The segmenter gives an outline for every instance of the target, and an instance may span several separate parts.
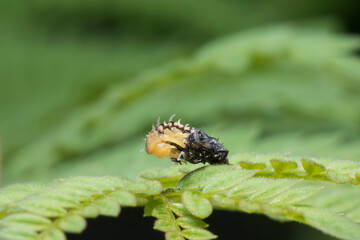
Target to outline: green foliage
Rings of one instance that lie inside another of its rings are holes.
[[[323,0],[294,2],[279,0],[257,2],[227,1],[102,1],[63,1],[54,3],[43,0],[37,0],[35,4],[5,0],[0,3],[0,23],[2,36],[0,42],[0,129],[3,166],[3,183],[8,186],[0,190],[0,239],[64,239],[64,232],[79,233],[84,229],[87,218],[94,218],[99,215],[116,216],[121,213],[121,206],[146,206],[146,215],[157,217],[154,228],[165,232],[167,239],[213,239],[214,235],[206,230],[206,218],[215,208],[264,214],[280,221],[296,221],[307,224],[339,238],[356,239],[360,220],[359,161],[360,157],[359,100],[360,61],[353,53],[359,49],[359,37],[336,32],[341,24],[334,21],[315,20],[319,15],[340,16],[358,16],[357,8],[344,1],[330,3]],[[185,122],[216,136],[230,151],[232,166],[184,166],[169,168],[172,163],[139,152],[144,146],[143,138],[158,117],[164,120],[174,113]],[[73,176],[103,176],[109,174],[128,178],[132,181],[116,177],[68,177]],[[260,155],[269,152],[290,153],[301,157],[292,157],[288,154]],[[260,154],[233,155],[238,152],[255,152]],[[53,184],[46,184],[55,178],[65,178]],[[39,182],[31,184],[13,184],[26,181]],[[151,167],[159,170],[143,172]],[[353,161],[330,160],[335,158]],[[134,178],[141,173],[141,179]]]
[[[258,170],[255,176],[278,177],[276,178],[286,177],[318,180],[331,181],[337,183],[345,183],[359,185],[360,183],[360,163],[358,162],[324,159],[315,159],[316,161],[312,159],[291,157],[282,156],[278,154],[274,155],[263,155],[247,154],[245,155],[239,155],[233,158],[233,162],[239,161],[240,166],[245,169]]]
[[[86,226],[85,218],[92,218],[101,215],[117,217],[120,212],[120,206],[133,206],[140,205],[141,201],[138,202],[135,193],[140,196],[155,195],[161,191],[161,184],[149,181],[136,183],[125,179],[110,176],[108,177],[78,177],[70,178],[65,180],[61,179],[55,183],[47,186],[35,187],[35,191],[29,191],[29,184],[17,185],[12,185],[2,189],[0,194],[1,202],[1,222],[0,239],[66,239],[63,232],[74,233],[81,233]],[[19,192],[27,192],[20,196]]]
[[[359,121],[357,94],[359,74],[358,61],[347,54],[358,47],[358,40],[354,37],[340,35],[325,31],[288,24],[284,25],[252,29],[215,40],[194,51],[192,55],[150,68],[133,75],[126,81],[113,84],[90,102],[84,105],[39,138],[27,144],[13,154],[5,156],[5,183],[31,179],[47,181],[53,178],[86,174],[96,175],[113,174],[129,177],[133,177],[149,167],[163,167],[171,165],[166,161],[149,161],[148,156],[138,152],[143,146],[143,137],[158,116],[167,117],[175,112],[195,126],[206,126],[207,132],[217,132],[227,148],[234,152],[292,152],[303,156],[320,155],[327,157],[338,157],[355,160],[360,158],[358,121]],[[143,116],[148,116],[145,121]],[[340,148],[335,146],[344,145]]]
[[[166,239],[213,239],[218,237],[207,230],[208,224],[201,220],[210,216],[214,208],[251,213],[263,214],[280,221],[295,221],[309,225],[337,238],[344,239],[357,239],[360,234],[360,214],[358,206],[360,202],[360,191],[357,174],[358,162],[335,160],[329,160],[312,158],[311,161],[306,159],[276,154],[264,155],[242,154],[230,159],[231,165],[209,166],[185,165],[159,170],[150,170],[144,173],[135,181],[113,176],[97,177],[77,177],[61,179],[50,185],[35,185],[23,184],[11,185],[0,190],[0,238],[5,240],[22,239],[26,240],[45,239],[65,239],[65,233],[81,233],[86,226],[85,218],[92,218],[102,215],[115,217],[119,215],[121,207],[138,206],[145,206],[144,215],[155,217],[154,229],[164,232]],[[266,167],[257,168],[260,164]],[[342,176],[340,178],[329,176]]]

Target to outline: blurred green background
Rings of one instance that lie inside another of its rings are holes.
[[[232,154],[248,152],[264,153],[275,152],[288,152],[294,155],[360,160],[360,62],[358,53],[360,42],[356,34],[360,31],[357,1],[336,1],[314,0],[295,1],[275,0],[269,1],[229,0],[177,1],[161,0],[143,1],[91,0],[69,1],[17,1],[3,0],[0,4],[0,62],[0,129],[3,163],[2,184],[29,181],[49,181],[56,178],[78,175],[118,175],[133,178],[146,169],[173,165],[168,159],[159,159],[140,151],[144,146],[144,139],[159,116],[164,122],[173,114],[178,118],[219,138]]]

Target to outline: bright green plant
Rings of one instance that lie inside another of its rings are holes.
[[[358,239],[360,218],[359,197],[360,121],[360,60],[354,53],[360,45],[357,37],[334,32],[333,23],[318,21],[262,26],[262,24],[326,13],[332,14],[332,9],[342,9],[340,2],[330,4],[322,0],[294,3],[280,0],[251,3],[238,1],[183,1],[173,2],[157,0],[148,3],[141,1],[101,1],[101,8],[106,14],[98,14],[96,1],[62,1],[55,4],[40,0],[33,6],[5,0],[4,14],[0,14],[0,24],[3,36],[0,40],[1,63],[0,110],[0,130],[3,155],[3,187],[0,191],[0,239],[64,239],[64,232],[79,233],[86,227],[86,219],[100,215],[117,216],[121,207],[145,207],[145,215],[157,218],[154,228],[165,232],[168,239],[212,239],[214,235],[206,230],[206,219],[214,208],[263,214],[280,221],[295,221],[307,224],[333,236],[344,239]],[[186,123],[219,137],[231,154],[249,152],[263,153],[276,152],[290,152],[303,158],[297,158],[279,154],[267,155],[244,154],[231,156],[231,166],[208,166],[192,165],[171,167],[171,161],[161,160],[138,151],[145,146],[143,139],[159,115],[163,121],[174,113]],[[98,33],[91,22],[106,22],[112,19],[115,27],[109,35]],[[351,161],[317,159],[309,156],[346,159]],[[42,184],[20,184],[10,185],[19,182],[37,182]],[[62,178],[51,184],[46,183],[57,178]],[[281,8],[273,7],[276,2]]]
[[[6,158],[4,175],[5,183],[33,180],[49,181],[54,178],[70,176],[114,174],[132,178],[150,167],[168,167],[169,161],[149,161],[149,157],[137,151],[143,147],[143,138],[160,115],[163,121],[174,113],[196,128],[204,128],[209,134],[216,133],[231,152],[255,152],[259,153],[280,152],[290,152],[301,155],[310,156],[336,157],[354,160],[360,158],[358,131],[357,124],[360,120],[358,94],[360,67],[358,59],[350,55],[358,46],[358,38],[335,34],[324,27],[301,27],[289,24],[258,28],[234,34],[212,41],[195,51],[192,55],[150,68],[146,68],[131,77],[126,81],[116,82],[92,100],[80,107],[73,109],[74,113],[62,120],[41,136],[20,147]]]
[[[65,239],[64,232],[79,233],[86,227],[86,218],[93,218],[99,215],[112,216],[120,215],[120,207],[145,206],[144,216],[151,216],[156,218],[154,229],[164,232],[166,239],[213,239],[218,237],[207,230],[208,225],[202,220],[211,215],[213,209],[221,209],[263,214],[280,221],[295,221],[309,225],[337,238],[344,239],[357,239],[360,235],[360,197],[360,163],[348,161],[293,157],[276,154],[268,155],[243,154],[230,158],[231,165],[209,166],[189,165],[172,167],[168,169],[146,171],[135,181],[113,176],[95,177],[77,177],[61,179],[50,185],[24,184],[15,184],[2,189],[0,193],[0,239],[9,240],[34,240],[38,239],[51,240]],[[335,193],[337,198],[331,197]]]

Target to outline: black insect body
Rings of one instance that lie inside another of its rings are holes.
[[[152,131],[147,135],[145,149],[148,154],[152,154],[160,158],[165,157],[169,157],[172,161],[176,163],[189,162],[193,164],[202,163],[207,163],[215,165],[222,164],[228,164],[228,150],[224,148],[222,144],[218,142],[218,139],[209,136],[202,131],[181,124],[180,121],[174,122],[172,121],[173,115],[168,122],[160,123],[159,119],[156,127],[153,126]]]
[[[228,154],[228,150],[224,148],[222,144],[218,142],[218,139],[209,136],[201,130],[196,130],[188,136],[185,140],[185,145],[187,146],[183,150],[179,157],[180,159],[184,159],[186,161],[194,164],[202,162],[203,163],[208,163],[213,165],[224,164],[228,164],[228,160],[227,156]]]

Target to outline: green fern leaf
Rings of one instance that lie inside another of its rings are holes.
[[[202,228],[207,228],[208,226],[209,225],[200,219],[190,215],[189,215],[185,217],[180,217],[176,219],[177,222],[180,227],[184,229],[195,227]]]
[[[201,197],[201,195],[195,192],[191,191],[184,191],[182,194],[182,201],[186,209],[193,215],[202,219],[208,217],[212,212],[212,207],[210,201],[205,198]]]
[[[275,155],[254,155],[250,156],[246,155],[247,160],[243,161],[241,156],[236,157],[240,160],[233,159],[234,163],[238,163],[243,169],[254,169],[261,164],[262,168],[257,172],[256,176],[262,176],[278,178],[284,177],[289,178],[302,178],[312,180],[317,180],[330,181],[341,184],[353,184],[357,185],[360,183],[357,178],[357,175],[360,171],[360,163],[352,161],[347,161],[323,159],[308,159]]]
[[[102,215],[117,217],[122,206],[145,206],[144,215],[156,218],[154,228],[165,233],[165,239],[213,239],[217,236],[204,229],[209,226],[202,219],[208,217],[214,209],[241,211],[248,213],[264,214],[276,220],[287,221],[296,221],[307,224],[333,236],[343,239],[355,239],[360,233],[359,218],[360,191],[356,177],[358,163],[349,161],[318,159],[307,159],[275,154],[264,155],[244,154],[229,159],[232,165],[218,166],[211,165],[200,167],[196,165],[188,166],[176,166],[168,169],[147,171],[136,181],[111,176],[97,177],[76,177],[59,180],[50,185],[12,185],[0,190],[3,194],[0,206],[0,239],[65,239],[65,233],[80,233],[86,226],[85,218],[92,218]],[[330,174],[336,174],[348,180],[339,181]],[[259,163],[266,167],[259,168]]]
[[[13,228],[9,227],[8,228],[4,228],[0,230],[0,239],[7,240],[34,240],[38,239],[38,236],[36,232],[29,229],[20,229],[16,227]]]
[[[78,215],[69,215],[71,216],[66,216],[63,218],[59,219],[57,224],[62,231],[72,233],[80,233],[84,230],[86,226],[86,222],[84,218]]]
[[[182,235],[187,239],[192,240],[202,240],[213,239],[217,238],[217,236],[206,230],[199,228],[190,228],[182,231]]]
[[[20,229],[25,228],[36,231],[41,231],[47,229],[52,223],[49,219],[36,215],[28,213],[15,213],[7,216],[2,219],[1,220],[0,226],[3,227],[9,227],[18,228]]]

